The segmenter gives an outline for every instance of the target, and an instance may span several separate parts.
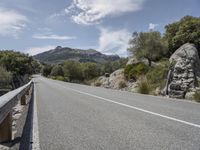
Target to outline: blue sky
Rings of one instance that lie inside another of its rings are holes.
[[[186,15],[190,15],[198,17],[200,16],[200,0],[0,0],[0,49],[11,49],[21,51],[33,55],[54,48],[59,45],[63,47],[68,47],[86,49],[92,48],[107,54],[117,54],[121,56],[127,56],[126,48],[128,47],[128,42],[133,31],[147,31],[150,29],[157,30],[163,33],[165,25],[177,20]]]

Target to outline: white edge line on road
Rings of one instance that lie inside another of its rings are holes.
[[[175,102],[178,101],[176,102],[188,103],[193,104],[200,105],[200,103],[193,101],[195,100],[184,99],[170,98],[171,97],[159,96],[149,95],[137,93],[132,92],[128,91],[119,90],[108,88],[107,90],[117,91],[122,92],[127,92],[131,93],[135,95],[150,97],[156,98],[154,99],[157,100],[162,99],[167,100],[171,102]],[[103,89],[107,89],[103,87],[99,87],[88,85],[86,85],[80,84],[84,86],[99,88]],[[44,79],[48,80],[53,81],[56,83],[57,82],[59,82],[64,83],[62,82],[64,81],[55,80],[47,78]],[[71,82],[63,82],[65,83],[69,83]],[[76,84],[75,82],[74,84]]]
[[[35,84],[34,82],[34,92],[33,107],[33,118],[32,127],[33,125],[32,132],[32,139],[31,150],[40,150],[39,136],[38,123],[37,107],[36,91]]]
[[[97,98],[105,101],[120,105],[125,107],[130,108],[146,113],[157,116],[170,120],[178,122],[184,124],[195,127],[200,128],[200,125],[189,122],[182,120],[178,119],[168,116],[157,113],[150,111],[137,107],[136,107],[122,103],[114,101],[110,99],[104,98],[99,96],[84,92],[74,89],[66,87],[62,85],[58,84],[59,85],[65,88],[76,92],[82,94]]]

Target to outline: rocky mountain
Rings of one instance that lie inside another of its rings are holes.
[[[119,59],[121,58],[117,55],[106,55],[99,52],[95,50],[91,49],[88,50],[74,49],[71,48],[58,46],[54,49],[38,54],[34,56],[33,57],[37,60],[38,60],[42,62],[51,64],[60,63],[66,60],[73,60],[81,62],[89,62],[104,63],[110,61],[114,61]]]

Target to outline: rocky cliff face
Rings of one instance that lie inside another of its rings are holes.
[[[198,52],[194,45],[192,44],[187,43],[180,47],[170,58],[170,69],[168,75],[168,77],[165,89],[164,90],[165,94],[168,95],[173,98],[185,98],[185,95],[189,92],[194,92],[196,87],[198,87],[198,80],[200,76],[200,60],[198,54]]]

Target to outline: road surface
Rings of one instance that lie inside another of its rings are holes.
[[[143,95],[126,92],[76,84],[62,82],[48,79],[37,75],[34,79],[36,96],[35,99],[36,101],[38,121],[34,122],[34,126],[38,126],[38,140],[41,150],[200,150],[200,104],[178,100],[172,100],[164,98]]]

